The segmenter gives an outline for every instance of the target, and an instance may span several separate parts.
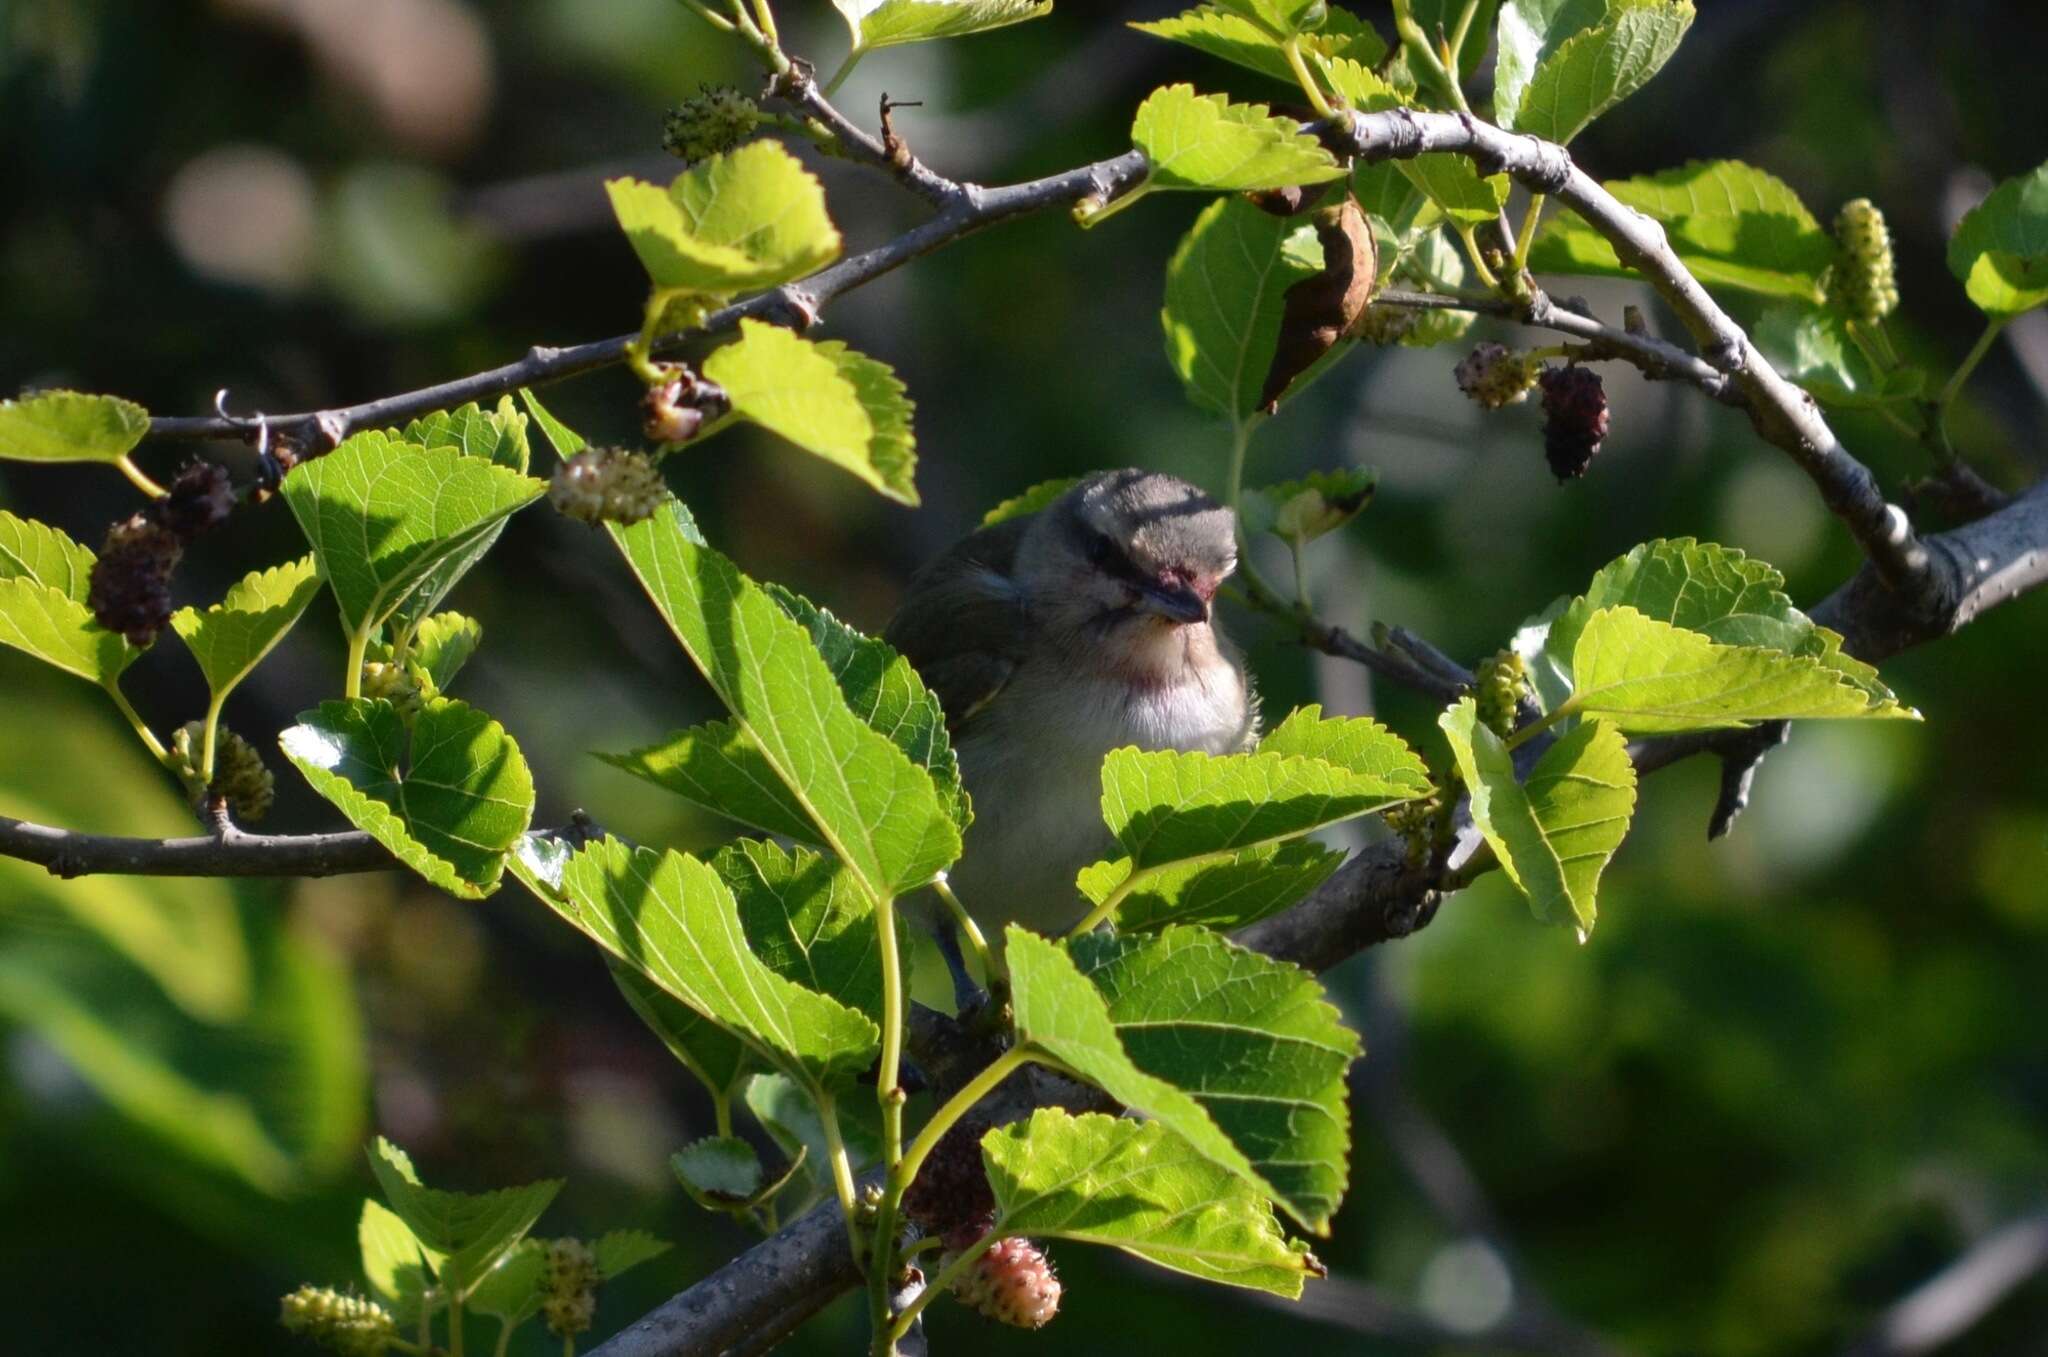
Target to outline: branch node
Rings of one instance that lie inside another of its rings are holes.
[[[1709,821],[1707,836],[1711,842],[1727,834],[1736,819],[1748,806],[1756,774],[1769,751],[1782,745],[1789,739],[1790,727],[1787,721],[1775,721],[1762,724],[1743,738],[1728,744],[1720,751],[1721,773],[1719,793]]]

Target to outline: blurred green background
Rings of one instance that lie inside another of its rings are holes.
[[[1805,729],[1770,760],[1732,837],[1705,843],[1714,769],[1690,764],[1648,781],[1636,830],[1612,867],[1594,940],[1536,926],[1498,879],[1456,897],[1427,931],[1334,972],[1332,987],[1363,1031],[1352,1196],[1321,1256],[1354,1285],[1289,1314],[1068,1245],[1065,1314],[1037,1338],[935,1308],[934,1349],[1237,1351],[1255,1343],[1362,1353],[1413,1350],[1374,1332],[1415,1320],[1470,1333],[1545,1302],[1625,1352],[1747,1354],[1836,1352],[1883,1307],[2000,1223],[2048,1205],[2048,745],[2038,733],[2048,600],[2032,597],[1888,671],[1925,726]],[[301,1281],[359,1285],[353,1238],[373,1129],[408,1145],[430,1181],[470,1189],[567,1174],[542,1235],[645,1226],[680,1246],[605,1291],[602,1336],[743,1246],[739,1231],[687,1204],[664,1158],[710,1128],[707,1107],[615,994],[596,953],[514,887],[469,906],[394,874],[288,885],[55,878],[0,861],[0,1350],[31,1353],[284,1353],[275,1298]],[[215,0],[0,0],[0,389],[66,384],[196,414],[226,385],[235,409],[305,409],[409,388],[637,324],[642,274],[604,209],[602,176],[674,173],[658,146],[663,107],[708,80],[756,81],[736,50],[666,0]],[[908,573],[1001,498],[1040,478],[1138,462],[1219,484],[1225,434],[1186,405],[1160,352],[1163,262],[1201,200],[1165,194],[1085,236],[1057,213],[978,237],[839,301],[824,329],[895,365],[917,402],[922,510],[895,508],[828,467],[742,431],[670,460],[670,482],[743,565],[878,628]],[[1727,409],[1610,369],[1615,435],[1584,482],[1552,484],[1531,409],[1487,415],[1456,395],[1449,369],[1461,350],[1358,350],[1259,439],[1254,481],[1345,462],[1381,468],[1378,504],[1311,560],[1316,601],[1336,622],[1406,624],[1468,661],[1637,540],[1688,533],[1744,547],[1782,567],[1808,603],[1848,575],[1855,557],[1797,473]],[[1875,197],[1899,240],[1902,347],[1945,374],[1978,323],[1940,261],[1948,225],[1995,180],[2039,163],[2048,126],[2048,17],[2037,4],[1707,1],[1667,71],[1574,148],[1604,178],[1734,156],[1786,177],[1825,221],[1847,197]],[[544,825],[578,807],[640,841],[703,847],[727,833],[592,759],[705,715],[710,703],[599,536],[543,510],[522,515],[451,601],[487,629],[461,694],[506,722],[535,766]],[[1282,98],[1256,79],[1121,28],[1179,6],[1063,0],[1054,17],[987,36],[871,54],[840,101],[865,121],[881,92],[925,101],[898,124],[928,162],[986,183],[1033,176],[1118,151],[1136,101],[1165,80]],[[0,651],[0,812],[111,833],[182,833],[191,820],[95,693]],[[1955,423],[1964,449],[2009,488],[2041,472],[2048,313],[1993,351]],[[1433,749],[1431,712],[1238,617],[1271,711],[1310,700],[1382,716]],[[338,686],[342,654],[325,599],[227,712],[259,744]],[[94,543],[134,494],[104,470],[6,465],[0,502]],[[209,602],[244,571],[300,551],[290,516],[273,507],[187,559],[178,602]],[[819,166],[850,250],[876,244],[919,218],[916,200],[843,164]],[[130,671],[129,693],[161,732],[203,710],[198,671],[168,642]],[[635,385],[614,371],[548,390],[554,411],[599,441],[633,438]],[[2048,1283],[2035,1279],[1950,1351],[2048,1354]],[[1839,431],[1891,486],[1923,471],[1923,454],[1868,417],[1841,417]],[[846,38],[824,0],[782,0],[785,44],[829,68]],[[284,769],[271,829],[333,828],[336,817]],[[847,1351],[860,1319],[845,1302],[791,1350]],[[1580,290],[1613,319],[1635,289],[1593,282]],[[169,475],[190,450],[144,446],[144,465]],[[247,474],[246,448],[203,448]],[[1351,6],[1391,34],[1384,5]]]

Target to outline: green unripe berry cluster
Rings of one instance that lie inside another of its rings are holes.
[[[202,787],[200,781],[204,724],[195,720],[181,727],[172,738],[172,750],[178,773],[192,791],[195,802],[214,796],[225,797],[236,819],[250,824],[263,820],[275,799],[275,779],[254,745],[223,725],[217,729],[213,779]]]
[[[418,711],[425,697],[415,675],[399,664],[385,661],[371,661],[363,667],[362,694],[365,698],[389,700],[408,722]]]
[[[542,1313],[548,1328],[558,1336],[567,1337],[589,1330],[594,1317],[597,1287],[601,1279],[593,1250],[579,1239],[563,1238],[547,1242]]]
[[[281,1299],[280,1322],[287,1331],[307,1337],[346,1357],[379,1357],[397,1335],[392,1315],[374,1301],[325,1288],[305,1286]]]
[[[691,164],[728,151],[752,136],[763,120],[756,103],[732,87],[703,85],[700,93],[671,108],[664,117],[663,143],[665,150]]]
[[[548,498],[561,513],[593,525],[603,521],[634,523],[652,516],[667,497],[667,488],[657,467],[645,454],[621,448],[590,448],[564,461],[554,472]]]
[[[1460,389],[1484,408],[1496,409],[1525,400],[1536,384],[1543,367],[1541,359],[1487,340],[1477,345],[1454,369],[1454,377]]]
[[[1856,199],[1842,206],[1833,225],[1839,250],[1828,288],[1830,298],[1852,318],[1865,324],[1875,324],[1896,308],[1899,299],[1890,233],[1882,213],[1869,199]]]
[[[1411,865],[1419,863],[1427,852],[1435,822],[1443,807],[1440,796],[1432,796],[1401,803],[1383,811],[1383,818],[1387,826],[1406,841],[1409,850],[1408,857]]]
[[[1473,690],[1479,721],[1505,740],[1514,732],[1517,722],[1517,707],[1527,689],[1527,667],[1521,656],[1513,651],[1504,649],[1485,661],[1479,668]]]

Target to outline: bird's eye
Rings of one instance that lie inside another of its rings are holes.
[[[1091,535],[1087,547],[1087,557],[1091,564],[1100,567],[1109,564],[1118,554],[1116,544],[1108,534],[1098,532]]]

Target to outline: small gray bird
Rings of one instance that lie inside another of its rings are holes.
[[[1165,474],[1128,469],[1091,475],[1042,511],[974,532],[919,572],[885,635],[937,694],[946,712],[976,816],[950,879],[979,924],[993,933],[1010,920],[1047,933],[1071,927],[1087,910],[1074,876],[1112,846],[1101,812],[1101,766],[1108,751],[1122,746],[1220,753],[1244,749],[1256,733],[1258,709],[1239,656],[1214,626],[1211,604],[1216,588],[1236,567],[1234,515],[1193,485]]]

